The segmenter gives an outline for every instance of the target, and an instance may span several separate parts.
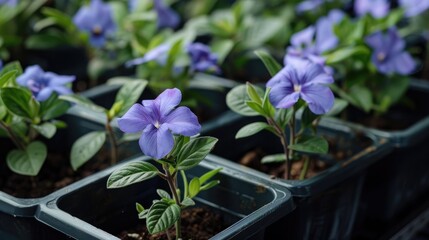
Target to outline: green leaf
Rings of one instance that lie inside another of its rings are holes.
[[[209,182],[208,183],[203,185],[200,187],[200,191],[207,190],[219,184],[221,182],[218,180],[214,180]]]
[[[389,107],[393,104],[397,102],[403,97],[407,90],[408,89],[410,80],[408,76],[389,76],[385,81],[380,87],[377,97],[383,99],[388,99],[388,101],[389,102],[385,104],[383,111],[387,111]]]
[[[82,96],[74,94],[75,95],[62,95],[58,98],[69,102],[74,103],[89,109],[96,112],[103,112],[103,113],[107,111],[107,109],[97,105],[88,99]]]
[[[32,125],[33,128],[39,133],[43,136],[49,139],[53,137],[55,134],[57,129],[55,125],[51,123],[47,122],[44,123],[40,125]]]
[[[0,87],[7,86],[7,85],[11,80],[14,81],[18,72],[18,70],[12,70],[10,71],[9,71],[5,73],[0,76]]]
[[[29,144],[25,150],[26,151],[20,150],[14,150],[10,151],[7,157],[6,161],[8,166],[13,172],[24,175],[31,176],[36,176],[39,172],[43,164],[46,159],[47,153],[47,148],[42,142],[36,141]]]
[[[140,161],[138,162],[132,162],[127,164],[119,169],[115,170],[109,177],[107,181],[107,188],[119,188],[123,187],[150,179],[154,177],[158,174],[158,170],[155,166],[148,162],[144,161]]]
[[[261,159],[261,163],[265,163],[263,164],[270,163],[275,163],[284,162],[286,161],[286,157],[284,153],[280,153],[282,154],[274,154],[265,156]]]
[[[168,154],[171,156],[172,156],[176,157],[179,153],[179,151],[184,147],[182,146],[190,141],[190,137],[185,136],[181,135],[177,135],[173,137],[175,141],[173,150]]]
[[[2,76],[7,73],[11,71],[12,71],[16,70],[17,72],[16,74],[17,76],[22,74],[23,72],[21,65],[19,61],[12,61],[4,66],[0,71],[0,76]]]
[[[280,18],[270,17],[272,18],[265,17],[261,17],[255,19],[249,27],[245,30],[243,38],[243,44],[250,48],[253,47],[259,47],[266,42],[275,36],[281,29],[281,28],[285,27],[283,20]]]
[[[349,94],[351,98],[352,97],[359,108],[363,109],[365,112],[369,112],[373,106],[373,102],[371,90],[364,86],[359,85],[355,85],[350,88]]]
[[[334,105],[331,110],[327,113],[324,115],[329,116],[334,116],[340,113],[348,106],[348,102],[345,100],[337,98],[335,98]]]
[[[247,105],[247,103],[250,99],[247,93],[247,89],[246,85],[243,84],[235,87],[228,92],[226,98],[226,102],[229,108],[233,111],[241,115],[246,116],[256,116],[260,114],[256,112]],[[257,90],[258,92],[258,88],[254,88]],[[261,91],[263,95],[263,91],[259,90],[260,91]]]
[[[270,127],[271,126],[264,122],[255,122],[244,126],[236,133],[235,138],[237,139],[246,137],[251,136],[265,129],[270,128]]]
[[[150,208],[146,218],[146,225],[148,230],[150,234],[158,233],[166,230],[172,226],[176,222],[177,222],[180,217],[180,208],[176,203],[170,204],[163,201],[157,201]]]
[[[288,148],[294,150],[302,152],[312,153],[325,154],[328,152],[329,146],[328,142],[324,138],[316,136],[311,136],[309,137],[303,138],[300,142],[292,145],[289,145]]]
[[[253,52],[260,58],[267,69],[271,76],[273,76],[279,72],[282,68],[282,66],[268,53],[264,51],[257,50],[257,51]]]
[[[218,64],[221,65],[226,57],[227,57],[229,53],[230,53],[234,46],[234,41],[229,39],[215,39],[217,40],[213,40],[211,44],[211,48],[212,52],[216,54],[218,58]]]
[[[135,80],[131,80],[127,82],[122,86],[117,94],[115,99],[115,103],[122,101],[123,103],[121,110],[120,112],[116,115],[121,116],[127,112],[130,107],[135,103],[137,102],[148,83],[146,80],[136,79]]]
[[[170,197],[169,193],[162,189],[157,189],[157,191],[158,195],[162,198],[171,199],[171,195]]]
[[[193,206],[195,205],[195,203],[191,198],[187,197],[186,197],[182,200],[181,204],[186,207]]]
[[[78,139],[73,144],[71,151],[71,164],[73,169],[75,170],[81,166],[93,157],[101,148],[104,144],[106,139],[106,133],[103,131],[95,131],[86,134]]]
[[[269,99],[269,94],[271,89],[269,88],[267,88],[265,92],[265,94],[263,98],[262,107],[264,111],[265,112],[267,117],[272,118],[274,117],[276,113],[276,109],[274,107],[271,103]]]
[[[367,47],[363,46],[354,46],[352,47],[348,47],[339,49],[331,53],[326,56],[326,64],[330,65],[331,64],[338,63],[347,59],[349,59],[356,55],[368,55],[371,53],[369,49]]]
[[[61,116],[65,114],[70,107],[71,105],[67,102],[63,100],[58,99],[58,95],[56,94],[51,94],[51,96],[46,100],[40,103],[40,109],[41,115],[43,120],[50,120]]]
[[[286,109],[277,109],[276,113],[275,114],[275,118],[276,122],[278,122],[282,128],[285,128],[289,123],[293,116],[294,110],[293,112],[293,108],[290,108]]]
[[[247,82],[246,85],[247,93],[249,97],[251,100],[252,101],[260,105],[262,105],[262,98],[258,93],[254,87],[251,83]]]
[[[200,189],[200,183],[199,178],[196,177],[192,179],[189,184],[189,197],[192,198],[194,197],[199,193]]]
[[[302,116],[301,122],[304,128],[312,127],[313,123],[313,121],[317,119],[320,116],[315,114],[308,108],[310,107],[306,106],[304,109]]]
[[[221,168],[216,168],[218,169],[214,169],[210,171],[199,177],[199,181],[202,186],[206,181],[207,181],[213,177],[223,169]]]
[[[177,166],[178,170],[186,170],[191,168],[197,165],[208,155],[215,145],[218,139],[211,137],[199,137],[192,139],[187,143],[183,147],[177,157]]]
[[[140,203],[136,203],[136,209],[138,213],[139,213],[145,210],[145,209]]]
[[[263,116],[266,116],[266,114],[262,106],[262,105],[259,104],[255,102],[251,101],[247,101],[246,103],[249,107],[250,108],[256,112]]]
[[[16,115],[30,119],[34,118],[33,117],[33,113],[31,109],[30,102],[32,97],[31,92],[20,88],[12,88],[7,87],[9,88],[3,88],[0,93],[1,99],[2,97],[3,102],[10,112],[11,112]]]
[[[7,108],[4,106],[0,105],[0,121],[6,116],[7,112]],[[1,105],[1,101],[0,103]]]

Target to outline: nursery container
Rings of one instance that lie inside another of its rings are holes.
[[[42,224],[35,219],[34,215],[37,210],[40,203],[45,202],[58,196],[60,189],[44,196],[36,198],[15,197],[0,190],[0,239],[47,239],[47,236],[56,236],[58,232]],[[69,159],[70,149],[74,141],[79,137],[92,130],[101,130],[105,127],[97,122],[90,120],[91,113],[77,106],[70,109],[68,113],[64,115],[61,119],[67,123],[68,127],[64,129],[59,129],[56,135],[51,139],[47,141],[48,152],[61,153],[68,157],[62,159],[64,164],[70,165]],[[1,141],[2,148],[0,150],[1,156],[5,157],[8,149],[3,147],[8,145],[8,139],[4,138]],[[4,163],[0,169],[3,175],[10,171]],[[124,156],[133,156],[132,147],[128,147]],[[42,166],[42,171],[45,166]],[[11,150],[12,144],[9,148]]]
[[[165,181],[158,177],[123,188],[117,189],[107,189],[106,185],[109,175],[123,164],[119,164],[72,185],[61,195],[41,206],[37,214],[38,219],[66,234],[78,239],[116,239],[116,235],[121,231],[135,225],[140,221],[134,204],[138,202],[147,208],[151,203],[153,199],[157,199],[156,189],[161,188],[169,191]],[[212,169],[220,167],[224,169],[215,177],[220,180],[220,184],[209,190],[201,192],[195,199],[197,206],[206,206],[220,214],[229,227],[215,235],[210,239],[263,239],[267,227],[293,210],[293,204],[290,192],[284,188],[255,176],[229,168],[226,160],[210,155],[196,167],[187,171],[188,179],[193,176],[199,176]],[[140,156],[129,161],[153,161],[146,157]]]
[[[329,123],[322,120],[317,130],[320,134],[334,139],[340,149],[345,150],[348,156],[343,160],[338,162],[328,157],[323,159],[329,167],[313,177],[303,180],[288,180],[277,178],[273,178],[264,172],[239,164],[240,158],[250,151],[259,149],[268,154],[281,153],[282,147],[279,140],[272,133],[265,131],[243,139],[235,139],[235,135],[240,128],[252,122],[264,120],[256,117],[242,117],[230,111],[217,120],[221,128],[204,129],[205,134],[221,139],[212,153],[234,161],[229,163],[231,168],[239,169],[263,178],[269,179],[277,185],[287,187],[292,193],[297,208],[290,214],[284,217],[268,228],[268,239],[274,239],[278,236],[283,236],[287,239],[347,239],[351,237],[365,175],[368,167],[389,152],[391,148],[383,138],[379,138],[370,133],[362,134],[348,127]],[[365,143],[363,147],[359,147],[361,143]]]
[[[396,120],[406,125],[402,130],[385,130],[370,128],[364,125],[356,123],[357,117],[351,121],[345,121],[337,119],[328,119],[333,123],[351,126],[362,130],[386,139],[394,146],[393,151],[368,169],[367,179],[364,186],[362,208],[359,212],[362,223],[369,226],[376,222],[378,227],[373,230],[379,233],[401,219],[403,215],[413,210],[415,206],[419,204],[429,192],[429,172],[428,163],[429,149],[427,145],[429,141],[429,108],[427,103],[429,94],[429,84],[424,80],[412,80],[410,87],[407,93],[408,102],[412,103],[411,108],[399,107],[394,108],[387,114],[389,121]]]

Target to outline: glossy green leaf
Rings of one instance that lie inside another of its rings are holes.
[[[19,70],[12,70],[5,73],[0,76],[0,87],[7,86],[8,84],[11,80],[14,81],[17,75],[18,71]]]
[[[329,145],[327,141],[327,140],[321,137],[315,136],[309,136],[311,137],[307,137],[298,143],[291,145],[288,146],[289,149],[295,150],[301,152],[324,154],[328,153]]]
[[[182,200],[181,204],[186,207],[193,206],[195,205],[195,203],[191,198],[187,197],[186,197]]]
[[[226,98],[226,102],[229,108],[233,111],[241,115],[246,116],[256,116],[260,114],[256,112],[248,106],[246,102],[250,101],[250,99],[247,93],[247,89],[246,85],[243,84],[235,87],[228,92]],[[257,92],[258,90],[263,96],[263,91],[259,88],[255,88]]]
[[[69,102],[74,103],[89,109],[96,112],[105,112],[108,110],[98,105],[97,105],[90,100],[82,96],[74,94],[75,95],[62,95],[58,98]]]
[[[281,127],[284,128],[288,125],[292,118],[293,116],[294,118],[293,114],[294,112],[292,108],[288,108],[290,109],[277,109],[276,113],[275,114],[275,118],[276,122],[278,122]]]
[[[263,109],[262,105],[259,104],[255,102],[251,101],[247,101],[246,103],[250,109],[251,108],[254,111],[258,113],[259,115],[266,116],[265,110]]]
[[[302,116],[301,123],[304,128],[312,127],[313,123],[313,121],[317,119],[320,116],[315,114],[308,108],[310,107],[306,106],[303,111]]]
[[[199,181],[202,186],[206,181],[207,181],[212,178],[223,169],[221,168],[217,168],[212,170],[208,172],[207,172],[201,176],[199,177]]]
[[[286,157],[284,153],[280,153],[282,154],[277,154],[267,155],[265,156],[261,159],[261,163],[275,163],[284,162],[286,161]]]
[[[63,115],[67,112],[71,105],[70,103],[63,100],[58,99],[58,95],[54,93],[46,100],[40,103],[40,109],[41,115],[43,120],[50,120],[59,117]]]
[[[4,106],[0,105],[0,121],[6,116],[7,112],[7,108]]]
[[[214,180],[212,181],[211,181],[205,184],[200,187],[200,191],[207,190],[219,184],[221,182],[218,180]]]
[[[158,233],[166,230],[172,226],[180,217],[180,208],[176,203],[170,204],[163,201],[156,201],[151,207],[146,217],[146,225],[148,230],[150,234]]]
[[[74,142],[71,151],[71,165],[74,170],[78,169],[81,166],[93,157],[101,148],[104,144],[106,140],[106,133],[103,131],[95,131],[86,134],[78,139]]]
[[[259,47],[266,42],[275,36],[281,29],[285,27],[283,20],[281,18],[267,17],[262,17],[255,19],[252,23],[244,32],[243,40],[243,44],[250,48],[253,47]]]
[[[31,176],[36,176],[39,172],[42,166],[46,159],[47,155],[47,148],[42,142],[36,141],[29,144],[25,150],[13,150],[8,153],[6,160],[8,166],[13,172],[24,175]]]
[[[272,118],[275,117],[276,111],[275,107],[274,107],[270,101],[269,96],[269,94],[271,90],[270,88],[267,88],[265,92],[265,94],[263,98],[262,107],[265,113],[266,113],[266,117]]]
[[[237,139],[246,137],[251,136],[265,129],[271,128],[270,127],[267,123],[263,122],[255,122],[244,126],[236,133],[235,138]]]
[[[268,53],[267,52],[258,50],[254,52],[262,61],[271,76],[273,76],[279,72],[282,68],[282,66]]]
[[[55,125],[51,123],[47,122],[44,123],[40,125],[32,125],[33,128],[39,133],[43,136],[49,139],[53,137],[55,134],[57,129]]]
[[[182,146],[190,141],[190,137],[185,136],[181,135],[177,135],[175,136],[174,137],[174,141],[175,141],[173,150],[168,154],[172,156],[177,156],[182,148],[184,147]]]
[[[171,199],[171,198],[170,194],[166,191],[162,189],[157,189],[157,194],[162,198]]]
[[[367,112],[369,112],[371,109],[373,105],[373,96],[371,90],[366,87],[359,85],[355,85],[351,87],[349,91],[349,95],[353,98],[358,107]]]
[[[255,88],[251,83],[247,82],[246,85],[247,93],[251,101],[252,101],[260,105],[262,105],[262,96],[259,95]]]
[[[11,71],[17,71],[16,74],[16,76],[18,76],[22,74],[23,72],[21,65],[19,61],[13,61],[9,63],[8,63],[4,66],[3,67],[0,71],[0,76],[2,76],[7,73]]]
[[[150,179],[158,175],[158,170],[155,166],[148,162],[144,161],[139,161],[137,162],[133,162],[129,163],[114,171],[109,177],[107,181],[107,188],[119,188],[123,187]]]
[[[138,98],[139,99],[148,83],[146,80],[136,79],[127,82],[122,86],[117,94],[115,99],[115,103],[122,101],[122,107],[120,111],[118,112],[117,116],[121,116],[127,112],[130,107],[137,102]]]
[[[200,189],[200,185],[201,185],[199,180],[200,179],[196,177],[194,178],[190,181],[188,190],[189,192],[189,197],[192,198],[196,196],[199,193]]]
[[[33,119],[33,113],[31,108],[30,103],[32,97],[31,92],[20,88],[7,87],[9,88],[3,88],[0,93],[3,102],[9,111],[18,116],[25,117],[29,119]]]
[[[199,164],[210,152],[214,147],[218,139],[211,137],[199,137],[191,139],[188,143],[186,143],[183,147],[179,153],[177,157],[177,166],[178,170],[186,170],[191,168]]]

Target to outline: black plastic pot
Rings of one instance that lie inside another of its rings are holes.
[[[169,189],[161,178],[156,178],[120,189],[107,189],[106,184],[108,176],[121,165],[117,165],[72,185],[60,196],[41,205],[36,217],[41,221],[66,234],[78,239],[116,239],[114,235],[137,224],[139,220],[134,206],[137,201],[145,207],[149,206],[154,198],[158,197],[156,193],[157,188]],[[223,169],[216,177],[220,180],[220,184],[215,187],[200,194],[195,200],[198,206],[206,206],[220,213],[224,219],[230,226],[212,237],[212,239],[264,239],[265,231],[268,226],[293,210],[293,204],[290,192],[282,187],[276,186],[271,182],[262,179],[228,167],[227,161],[210,154],[199,166],[187,172],[188,177],[198,176],[211,169],[222,167]],[[150,159],[142,156],[129,161],[146,161]]]
[[[362,134],[344,126],[331,124],[322,120],[317,130],[322,135],[334,137],[340,148],[349,151],[349,156],[342,161],[333,163],[330,159],[326,159],[331,166],[312,178],[301,180],[272,179],[269,175],[262,172],[236,163],[244,154],[258,147],[268,154],[282,153],[282,148],[278,139],[272,133],[262,132],[250,137],[236,140],[235,135],[240,128],[249,123],[264,119],[242,117],[232,112],[229,112],[222,117],[217,119],[217,123],[223,127],[207,129],[204,130],[205,134],[221,139],[212,153],[234,161],[230,163],[232,168],[240,169],[263,178],[269,179],[279,185],[287,187],[292,193],[297,207],[292,213],[286,216],[268,228],[268,239],[274,239],[278,236],[284,236],[288,239],[347,239],[351,237],[362,187],[367,168],[389,152],[391,148],[384,139],[378,138],[371,133]],[[358,146],[362,141],[367,143],[364,148]]]
[[[371,228],[375,235],[382,233],[385,229],[389,228],[409,212],[429,195],[429,172],[428,163],[429,149],[427,145],[429,141],[429,108],[427,102],[427,98],[429,95],[429,84],[423,80],[413,80],[407,93],[408,101],[413,103],[413,108],[395,108],[387,114],[392,118],[407,124],[405,128],[401,130],[383,130],[371,128],[349,121],[344,121],[337,119],[329,119],[333,123],[352,126],[361,130],[387,139],[394,147],[393,151],[375,164],[369,169],[363,192],[363,200],[359,218],[366,227],[377,224],[377,228]]]

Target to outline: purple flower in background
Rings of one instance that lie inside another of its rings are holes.
[[[334,96],[331,89],[326,85],[334,82],[332,76],[328,75],[320,65],[304,60],[296,61],[287,65],[267,82],[267,87],[271,87],[270,96],[270,102],[277,108],[290,108],[301,98],[307,103],[311,111],[316,114],[325,114],[333,107],[334,101]]]
[[[317,22],[315,27],[311,26],[295,34],[291,38],[291,45],[287,49],[287,53],[284,59],[284,64],[286,65],[297,59],[306,59],[312,62],[323,66],[325,63],[325,58],[321,54],[336,47],[338,43],[338,39],[334,33],[333,26],[342,20],[345,14],[339,10],[334,9],[325,17],[320,18]],[[331,73],[333,70],[326,66],[326,72]]]
[[[105,44],[107,35],[111,34],[116,30],[116,26],[113,19],[113,14],[111,8],[108,4],[104,4],[101,0],[92,0],[89,6],[85,6],[79,9],[79,10],[73,18],[74,24],[82,31],[86,32],[90,34],[90,43],[95,47],[101,47]]]
[[[0,0],[0,5],[5,5],[11,7],[16,7],[18,3],[18,0]]]
[[[312,11],[315,10],[320,7],[320,5],[324,4],[326,2],[330,2],[333,0],[305,0],[307,1],[303,1],[296,6],[297,13],[298,12]]]
[[[381,18],[385,16],[389,13],[390,4],[388,0],[355,0],[354,5],[354,10],[356,14],[356,15],[360,16],[364,15],[368,13],[374,17],[375,18]]]
[[[165,5],[162,1],[163,0],[154,0],[154,7],[158,17],[158,28],[176,28],[180,22],[180,18],[178,14],[173,10]]]
[[[407,75],[411,73],[416,67],[416,63],[408,52],[404,51],[405,47],[405,42],[399,35],[395,28],[390,28],[385,35],[381,32],[377,32],[365,38],[365,42],[373,49],[373,53],[371,59],[378,71],[384,74],[389,74],[398,73],[403,75]]]
[[[180,103],[182,96],[180,90],[175,89],[168,89],[163,92],[154,100],[143,100],[142,105],[135,104],[125,113],[123,117],[118,119],[118,125],[121,130],[127,133],[143,132],[139,142],[141,149],[145,155],[158,159],[165,157],[172,149],[174,145],[174,139],[173,134],[178,134],[186,136],[192,136],[196,134],[202,129],[198,121],[197,116],[187,107],[175,107]]]
[[[34,65],[26,68],[24,73],[18,77],[16,81],[19,85],[24,86],[30,89],[35,98],[39,101],[44,101],[50,97],[54,91],[60,95],[71,94],[72,90],[68,87],[66,85],[74,81],[76,76],[66,76],[58,75],[54,73],[50,72],[44,72],[38,65]]]
[[[211,72],[220,73],[220,69],[218,65],[217,64],[218,59],[217,55],[211,52],[209,46],[206,45],[201,43],[193,43],[189,45],[188,44],[187,51],[191,58],[191,70],[201,72],[207,72],[205,71]]]
[[[167,44],[162,44],[147,52],[143,57],[134,59],[126,62],[125,64],[128,68],[135,65],[139,65],[150,61],[156,61],[161,65],[165,65],[167,60],[168,54],[169,51],[171,46]]]
[[[418,15],[423,12],[429,9],[429,0],[399,0],[399,5],[403,8],[405,9],[405,16],[410,17]]]

